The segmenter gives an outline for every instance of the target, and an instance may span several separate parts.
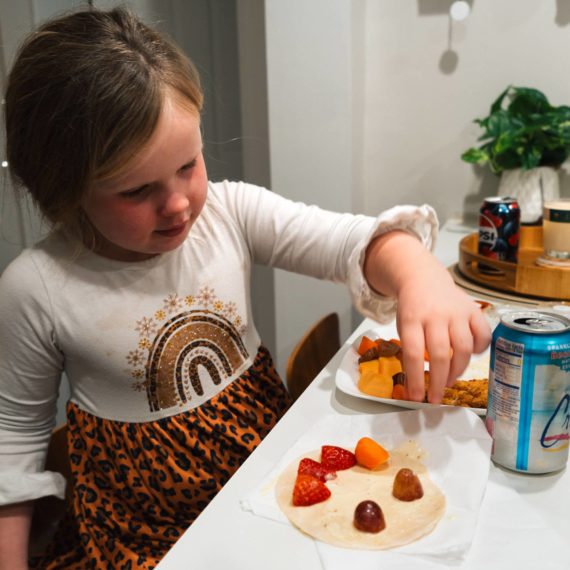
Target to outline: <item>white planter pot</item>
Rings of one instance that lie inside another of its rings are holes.
[[[498,196],[509,196],[517,199],[521,212],[521,223],[537,223],[543,214],[543,202],[556,199],[560,196],[558,170],[551,167],[538,167],[530,170],[515,169],[507,170],[502,173],[498,191]]]

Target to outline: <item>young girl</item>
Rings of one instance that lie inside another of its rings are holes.
[[[35,568],[153,568],[284,413],[291,401],[252,322],[249,282],[250,265],[257,262],[347,284],[361,313],[380,319],[397,309],[398,327],[405,350],[410,396],[423,398],[423,350],[429,349],[432,364],[431,401],[439,402],[445,384],[461,373],[473,351],[483,351],[489,340],[489,330],[476,305],[454,286],[445,269],[427,251],[435,236],[436,217],[429,207],[397,207],[375,218],[332,213],[284,199],[262,188],[236,182],[208,183],[204,162],[200,126],[202,95],[194,67],[178,49],[124,10],[79,12],[45,24],[25,41],[10,75],[5,104],[9,168],[16,182],[27,189],[53,228],[50,236],[16,258],[0,279],[0,505],[0,569],[28,568],[27,543],[33,500],[44,495],[64,496],[63,477],[43,469],[47,444],[53,427],[61,372],[66,371],[72,393],[67,407],[68,441],[74,484],[70,509],[47,553],[29,564]]]

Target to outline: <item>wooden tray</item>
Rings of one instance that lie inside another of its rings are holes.
[[[544,267],[536,264],[536,260],[544,254],[542,234],[542,226],[521,226],[518,259],[518,263],[513,263],[493,260],[478,254],[478,232],[472,233],[461,240],[460,245],[458,269],[464,277],[489,288],[517,295],[560,300],[570,300],[570,268]],[[481,266],[491,267],[498,274],[489,274],[481,271]]]

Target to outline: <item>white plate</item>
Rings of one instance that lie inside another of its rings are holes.
[[[415,409],[439,407],[444,405],[387,398],[382,398],[366,394],[360,391],[357,386],[359,376],[358,365],[358,360],[359,356],[356,350],[363,335],[375,340],[380,337],[379,333],[372,329],[364,333],[347,351],[344,355],[335,376],[335,383],[337,388],[345,393],[359,398],[410,409]],[[488,348],[485,352],[479,355],[473,355],[469,364],[465,372],[458,378],[466,380],[488,377],[490,352]],[[482,416],[486,415],[486,408],[468,408],[478,415]],[[457,406],[445,406],[453,408]],[[425,368],[428,369],[427,362]]]

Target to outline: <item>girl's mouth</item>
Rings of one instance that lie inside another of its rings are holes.
[[[155,230],[155,233],[165,237],[174,237],[180,234],[185,230],[187,226],[187,222],[167,229],[161,230]]]

